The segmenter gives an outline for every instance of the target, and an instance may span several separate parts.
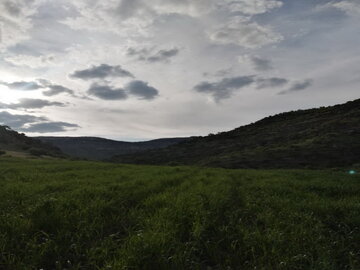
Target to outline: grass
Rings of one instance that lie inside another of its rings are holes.
[[[160,167],[121,165],[91,162],[0,158],[0,269],[153,269],[343,269],[360,269],[360,176],[347,174],[339,171],[275,170],[232,170],[189,167]]]

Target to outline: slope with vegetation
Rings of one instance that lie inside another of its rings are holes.
[[[49,144],[42,142],[39,140],[27,137],[25,134],[19,133],[13,130],[7,126],[0,126],[0,154],[9,154],[17,156],[43,156],[64,157],[64,156],[60,149]]]
[[[80,161],[21,159],[1,158],[0,166],[0,269],[166,269],[277,269],[317,270],[360,269],[360,225],[359,212],[360,176],[347,174],[339,171],[273,170],[242,170],[208,169],[192,167],[166,167],[121,165]]]
[[[162,149],[127,155],[119,155],[113,158],[114,161],[126,163],[151,164],[192,164],[230,168],[321,168],[343,166],[347,166],[360,163],[360,99],[345,104],[315,109],[294,111],[269,117],[252,124],[235,129],[231,131],[205,137],[197,137],[179,144]]]
[[[172,138],[162,139],[140,142],[125,142],[93,137],[38,137],[36,138],[42,141],[51,144],[61,149],[65,153],[70,156],[78,158],[83,158],[93,160],[104,160],[109,159],[118,154],[125,154],[134,153],[147,150],[163,148],[187,140],[187,138]]]

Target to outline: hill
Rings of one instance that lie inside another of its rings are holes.
[[[99,162],[35,159],[10,159],[0,158],[0,269],[148,269],[240,269],[319,270],[360,269],[360,228],[359,209],[360,175],[350,175],[336,170],[230,170],[214,168],[139,166]]]
[[[8,154],[16,156],[45,156],[64,157],[64,155],[59,148],[36,139],[28,137],[25,134],[16,132],[7,126],[0,126],[0,150],[1,154]]]
[[[199,137],[162,149],[135,154],[117,156],[112,159],[117,162],[141,164],[191,164],[231,168],[321,168],[343,166],[347,166],[360,163],[360,99],[344,104],[314,109],[293,111],[265,118],[255,123],[237,128],[231,131],[203,137]]]
[[[125,142],[93,137],[35,137],[38,139],[46,143],[54,145],[70,156],[80,158],[85,158],[91,160],[104,160],[109,159],[115,155],[134,153],[147,150],[163,148],[187,140],[187,138],[174,138],[162,139],[140,142]]]

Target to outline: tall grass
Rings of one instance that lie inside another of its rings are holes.
[[[360,176],[333,171],[275,170],[271,171],[208,169],[192,167],[162,167],[117,165],[102,163],[71,161],[16,159],[1,158],[0,163],[0,269],[201,269],[360,269]]]

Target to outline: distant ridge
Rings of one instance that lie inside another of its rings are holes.
[[[112,159],[116,162],[142,164],[169,164],[210,166],[230,168],[325,168],[343,166],[348,166],[360,163],[360,98],[343,104],[315,109],[293,111],[267,117],[255,123],[237,128],[231,131],[203,137],[196,137],[184,142],[162,149],[135,154],[119,155]]]
[[[35,137],[38,139],[46,143],[52,144],[60,149],[65,153],[70,156],[78,158],[83,158],[93,160],[104,160],[112,158],[114,155],[127,154],[153,149],[157,149],[166,147],[186,140],[189,138],[174,138],[160,139],[142,142],[126,142],[94,137]]]

